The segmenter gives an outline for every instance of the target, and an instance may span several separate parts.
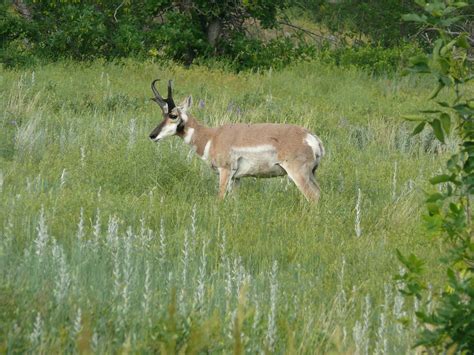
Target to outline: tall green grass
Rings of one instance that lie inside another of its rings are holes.
[[[443,151],[428,134],[411,138],[411,126],[400,119],[401,114],[413,112],[427,97],[432,83],[412,78],[373,78],[362,72],[305,63],[277,72],[235,74],[196,67],[190,69],[129,61],[121,64],[53,64],[25,72],[0,70],[0,352],[117,352],[249,352],[274,351],[279,353],[358,352],[398,353],[410,351],[416,324],[404,325],[419,305],[407,304],[397,294],[392,275],[400,271],[394,250],[413,251],[427,259],[434,292],[438,292],[437,246],[424,238],[421,217],[425,180],[441,167]],[[151,102],[150,81],[155,78],[174,78],[176,99],[192,93],[195,104],[191,112],[201,121],[212,126],[227,122],[287,122],[308,127],[322,139],[327,152],[316,174],[323,194],[318,206],[309,205],[288,179],[247,180],[223,202],[217,200],[217,176],[176,137],[154,145],[147,136],[161,118],[158,106]]]

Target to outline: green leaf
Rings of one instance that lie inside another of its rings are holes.
[[[443,112],[439,110],[422,110],[419,112],[424,113],[431,114]]]
[[[409,63],[410,65],[425,64],[427,65],[428,63],[428,58],[426,55],[422,54],[418,55],[416,55],[409,58]]]
[[[458,40],[458,38],[456,38],[448,43],[447,45],[443,46],[441,50],[440,49],[440,53],[442,56],[446,55],[446,53],[452,49],[457,42]]]
[[[448,182],[453,180],[452,175],[442,174],[431,178],[429,180],[431,184],[436,185],[436,184]]]
[[[450,75],[442,75],[438,78],[440,78],[440,80],[444,85],[445,86],[450,86],[454,84],[454,78]],[[443,60],[440,60],[440,64],[442,67],[441,69],[444,74],[445,74],[449,71],[450,67],[450,65],[447,61]]]
[[[426,206],[430,215],[432,216],[437,215],[439,216],[440,210],[438,204],[433,202],[434,203],[429,202],[431,203],[426,203]]]
[[[426,120],[423,116],[419,115],[403,115],[402,118],[409,121],[424,121]]]
[[[439,54],[444,42],[443,39],[440,38],[435,41],[435,42],[433,50],[433,54],[432,59],[435,61],[437,61],[439,57]]]
[[[411,13],[413,14],[406,14],[402,16],[402,19],[405,21],[409,21],[421,23],[426,23],[427,18],[426,15],[418,16],[420,15],[415,14]]]
[[[437,88],[433,90],[429,97],[429,99],[431,99],[435,98],[444,87],[446,85],[441,81],[439,81],[438,84]]]
[[[451,107],[447,102],[437,101],[438,104],[443,107]]]
[[[474,109],[470,108],[467,104],[458,104],[453,107],[453,109],[457,111],[459,114],[467,116],[474,115]]]
[[[462,48],[467,49],[471,48],[470,47],[469,40],[468,42],[467,36],[464,32],[463,34],[461,34],[457,40],[457,45]]]
[[[436,137],[440,142],[445,143],[445,141],[444,134],[442,129],[440,120],[438,119],[434,119],[430,124]]]
[[[439,216],[438,211],[433,211],[429,209],[428,209],[431,215],[427,215],[423,216],[427,230],[432,234],[437,234],[442,230],[443,220],[441,216]]]
[[[456,278],[455,273],[451,268],[448,268],[447,271],[447,275],[449,280],[451,284],[456,284],[457,282]]]
[[[450,4],[453,6],[459,8],[465,7],[469,5],[467,2],[463,2],[459,1],[461,2],[457,2]]]
[[[420,133],[424,128],[426,124],[426,122],[421,122],[421,123],[417,125],[412,133],[412,135],[416,135]]]
[[[431,194],[426,201],[427,202],[435,202],[439,200],[443,199],[444,196],[440,193],[433,193],[435,194]]]
[[[463,210],[460,207],[454,203],[450,203],[449,206],[449,207],[451,211],[451,212],[456,213],[458,213]]]
[[[408,262],[407,260],[403,255],[398,248],[394,251],[396,251],[397,257],[401,263],[405,265],[406,267]]]
[[[458,172],[460,167],[459,166],[458,164],[459,156],[458,154],[455,154],[448,160],[447,165],[448,170],[454,173]]]
[[[441,20],[440,23],[440,25],[446,27],[450,26],[455,23],[461,20],[463,18],[460,16],[455,16],[457,17],[453,17]]]
[[[445,133],[448,135],[450,134],[451,124],[451,120],[450,116],[446,113],[442,113],[440,116],[440,119],[442,127]]]

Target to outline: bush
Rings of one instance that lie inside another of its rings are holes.
[[[297,61],[311,59],[316,57],[316,48],[296,38],[281,38],[273,39],[265,43],[258,39],[237,35],[223,48],[224,56],[231,64],[232,69],[239,71],[242,70],[267,69],[272,68],[279,69],[292,63]]]
[[[104,14],[98,11],[91,5],[84,5],[80,6],[70,5],[64,5],[61,11],[56,12],[43,22],[42,37],[40,44],[43,56],[53,59],[58,59],[62,57],[71,58],[81,60],[93,59],[100,56],[106,52],[108,40]]]
[[[149,47],[154,54],[164,59],[171,59],[189,64],[197,57],[206,57],[211,53],[211,49],[207,42],[203,32],[201,31],[187,14],[172,11],[167,14],[166,22],[160,25],[154,25],[152,30],[147,34]]]
[[[348,67],[353,66],[361,68],[371,73],[376,74],[393,73],[406,65],[410,57],[415,55],[421,53],[421,49],[414,44],[408,43],[390,48],[385,48],[379,45],[375,46],[344,47],[336,49],[326,49],[321,52],[321,57],[324,62],[335,64],[339,66]]]
[[[429,281],[423,273],[424,261],[413,254],[405,256],[398,252],[399,259],[408,271],[396,278],[403,280],[406,286],[400,290],[405,296],[415,296],[426,305],[417,314],[420,331],[416,346],[422,346],[430,353],[471,354],[474,348],[474,249],[472,203],[474,190],[474,98],[471,91],[466,89],[472,79],[472,66],[467,58],[471,47],[467,39],[469,34],[452,32],[450,27],[462,18],[459,14],[468,4],[463,2],[453,3],[446,0],[436,0],[430,3],[418,2],[426,14],[422,16],[415,14],[404,15],[404,19],[434,29],[437,36],[430,55],[419,55],[411,58],[408,72],[428,74],[436,79],[437,85],[429,98],[437,105],[427,110],[421,110],[419,115],[409,115],[407,119],[418,122],[413,134],[418,134],[426,127],[430,127],[435,136],[444,145],[447,137],[455,137],[458,145],[446,163],[446,168],[438,175],[431,178],[430,183],[439,187],[426,197],[427,212],[424,216],[427,231],[440,247],[442,251],[439,263],[446,272],[446,283],[443,291],[432,300],[426,296],[427,285]],[[446,101],[440,101],[439,93],[444,90],[450,93]]]
[[[19,68],[28,67],[36,64],[38,60],[32,51],[30,46],[27,40],[17,39],[16,40],[9,42],[5,47],[1,49],[0,54],[0,60],[6,68]]]
[[[128,23],[120,23],[116,31],[112,34],[111,43],[111,56],[116,57],[139,56],[144,54],[144,38],[143,33],[139,32],[133,24],[126,22]]]
[[[135,2],[125,2],[121,8],[110,2],[86,3],[27,2],[33,19],[26,20],[13,10],[13,5],[2,5],[0,9],[6,14],[0,21],[0,33],[3,38],[0,57],[7,67],[33,65],[39,57],[51,60],[70,58],[77,60],[92,60],[98,58],[145,57],[150,56],[162,60],[174,60],[188,65],[195,61],[208,63],[222,61],[233,70],[253,70],[283,67],[293,62],[319,57],[324,61],[343,66],[357,66],[376,74],[396,71],[409,57],[419,51],[415,45],[405,44],[386,49],[381,44],[373,46],[346,47],[335,49],[326,48],[317,53],[315,46],[307,43],[298,35],[276,38],[267,41],[248,36],[242,24],[234,23],[239,14],[226,14],[226,23],[220,16],[235,5],[221,4],[216,14],[213,3],[206,1],[196,2],[196,8],[183,8],[166,0],[160,1],[142,0]],[[251,15],[260,20],[263,28],[275,26],[276,13],[271,12],[284,3],[276,5],[268,0],[257,5],[243,5],[250,12],[240,16],[240,21]],[[207,33],[211,23],[216,17],[222,20],[220,33],[214,43],[209,43]],[[270,12],[265,15],[258,15],[263,10]]]
[[[22,67],[32,65],[36,62],[36,58],[34,54],[34,42],[32,39],[36,38],[36,30],[35,25],[26,21],[15,13],[6,5],[0,5],[0,13],[5,14],[0,19],[0,35],[3,39],[0,45],[0,60],[6,68]]]

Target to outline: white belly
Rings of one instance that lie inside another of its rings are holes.
[[[234,178],[247,177],[245,176],[264,177],[271,177],[285,175],[286,173],[284,169],[279,164],[277,153],[274,147],[270,145],[261,145],[263,146],[235,148],[232,151],[232,169],[234,172]]]

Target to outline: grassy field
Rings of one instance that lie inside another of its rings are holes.
[[[416,323],[405,326],[399,320],[412,319],[418,304],[409,304],[398,294],[392,277],[400,271],[394,249],[426,257],[435,293],[440,280],[437,259],[441,246],[427,239],[422,226],[423,189],[428,188],[427,179],[441,168],[444,153],[429,134],[411,138],[412,125],[399,118],[425,105],[433,83],[412,78],[374,78],[356,70],[324,67],[316,63],[301,64],[280,72],[236,74],[201,68],[164,67],[151,63],[96,64],[84,65],[61,63],[26,71],[0,71],[0,352],[73,352],[250,353],[265,352],[288,353],[405,353],[413,345]],[[223,202],[217,200],[217,176],[176,137],[154,145],[147,136],[161,118],[159,107],[151,101],[150,81],[156,77],[175,79],[175,97],[179,100],[192,93],[195,104],[191,111],[199,120],[213,126],[226,122],[288,122],[308,127],[322,139],[327,152],[316,175],[323,191],[319,205],[309,205],[288,178],[244,179],[239,189]]]

